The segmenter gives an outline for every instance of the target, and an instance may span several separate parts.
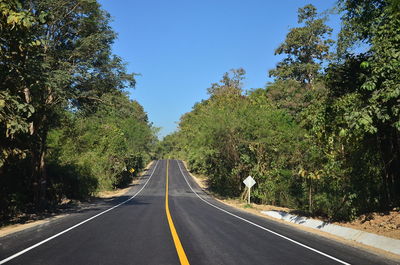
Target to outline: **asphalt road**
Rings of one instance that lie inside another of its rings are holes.
[[[191,178],[181,162],[174,160],[160,160],[151,167],[138,185],[132,188],[127,195],[113,199],[94,203],[88,207],[66,217],[0,238],[0,264],[169,264],[183,264],[187,261],[191,264],[361,264],[397,264],[396,262],[301,230],[229,207],[207,196]],[[166,204],[166,195],[167,174],[168,176],[168,204]]]

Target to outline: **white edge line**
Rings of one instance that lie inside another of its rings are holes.
[[[7,258],[0,261],[0,264],[3,264],[27,252],[51,240],[75,228],[87,222],[116,208],[130,201],[138,195],[145,187],[149,181],[152,177],[157,167],[159,161],[158,160],[156,164],[154,167],[153,171],[148,179],[139,191],[133,195],[133,196],[117,205],[114,206],[89,218],[85,220],[54,235],[35,244],[19,252],[12,255]]]
[[[290,238],[273,231],[257,224],[250,221],[244,218],[234,214],[219,207],[207,201],[200,196],[198,194],[192,187],[185,176],[178,160],[176,160],[177,163],[181,173],[185,180],[187,184],[194,194],[201,200],[211,206],[223,212],[239,219],[250,224],[275,235],[285,239],[291,242],[301,246],[319,254],[341,263],[341,264],[350,265],[350,263],[348,263],[325,253],[308,246]]]

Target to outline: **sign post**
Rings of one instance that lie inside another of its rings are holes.
[[[256,184],[255,180],[250,176],[248,176],[243,182],[249,190],[248,193],[248,204],[250,204],[250,195],[251,187],[255,184]]]
[[[249,190],[248,195],[248,203],[250,206],[250,199],[251,187],[248,187]]]

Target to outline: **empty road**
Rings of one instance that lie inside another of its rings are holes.
[[[0,238],[0,264],[169,264],[331,264],[396,264],[396,262],[301,230],[229,207],[213,199],[204,193],[192,179],[181,161],[173,160],[160,160],[155,162],[138,184],[125,195],[111,200],[98,202],[75,213],[35,227]]]

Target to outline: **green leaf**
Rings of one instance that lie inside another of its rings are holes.
[[[361,68],[363,69],[367,69],[369,66],[369,62],[365,61],[363,61],[360,65]]]
[[[47,14],[46,12],[41,12],[39,16],[39,19],[40,23],[44,24],[46,21],[45,16],[46,18]]]
[[[7,23],[10,24],[16,23],[14,22],[18,19],[13,15],[9,15],[7,19]]]

